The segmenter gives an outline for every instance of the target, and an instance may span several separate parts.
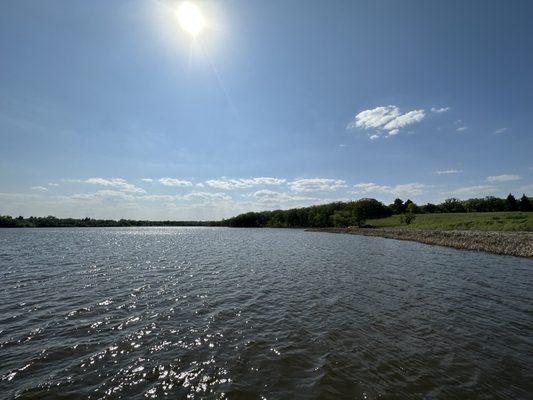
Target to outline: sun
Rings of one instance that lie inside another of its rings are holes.
[[[177,11],[178,21],[182,29],[194,38],[204,29],[206,25],[206,21],[199,7],[192,3],[187,1],[181,3]]]

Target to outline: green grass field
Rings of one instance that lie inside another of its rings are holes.
[[[411,229],[459,230],[507,231],[533,231],[533,212],[492,212],[490,213],[460,213],[438,214],[417,214],[415,220],[409,225],[402,224],[399,215],[395,215],[387,218],[368,220],[367,223],[376,227],[399,227]]]

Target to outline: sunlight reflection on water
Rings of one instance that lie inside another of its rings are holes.
[[[0,398],[53,399],[62,394],[77,398],[255,398],[278,399],[290,398],[353,399],[442,397],[483,398],[526,398],[532,392],[533,372],[528,356],[531,352],[533,261],[375,238],[275,229],[177,228],[108,228],[104,229],[36,229],[0,230]]]

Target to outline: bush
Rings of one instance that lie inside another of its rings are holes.
[[[332,219],[332,223],[334,227],[347,227],[351,225],[353,225],[355,219],[354,219],[353,215],[349,211],[343,210],[339,210],[335,211],[331,218]]]
[[[417,209],[414,203],[412,203],[412,202],[408,204],[406,211],[400,218],[402,223],[404,223],[407,225],[411,224],[411,222],[415,220],[416,216],[416,211]]]

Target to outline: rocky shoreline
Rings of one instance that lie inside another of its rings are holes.
[[[361,228],[351,227],[349,228],[317,228],[307,229],[307,231],[316,232],[344,233],[357,235],[372,236],[401,240],[414,241],[427,244],[443,246],[466,250],[481,251],[497,254],[533,258],[533,232],[482,231],[462,231],[454,230],[450,231],[436,230],[421,230],[394,228]]]

